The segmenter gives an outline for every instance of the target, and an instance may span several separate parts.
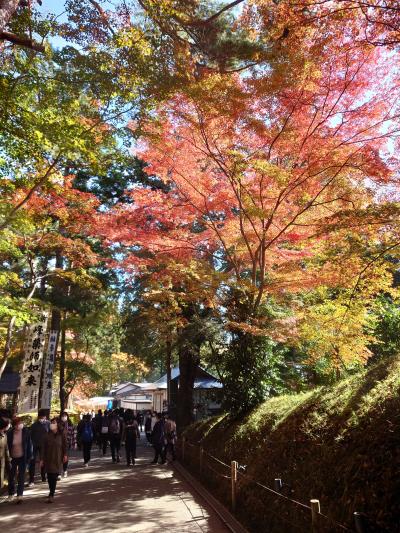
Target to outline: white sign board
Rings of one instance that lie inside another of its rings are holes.
[[[47,313],[42,313],[37,324],[33,325],[28,328],[27,338],[25,346],[25,354],[23,367],[22,371],[18,407],[18,413],[22,413],[36,411],[38,406],[40,381],[46,330],[48,315]]]
[[[42,393],[40,405],[40,409],[50,409],[51,407],[52,392],[53,380],[57,343],[58,331],[52,330],[49,334],[49,338],[48,342],[47,349],[44,361],[44,369],[42,377]]]

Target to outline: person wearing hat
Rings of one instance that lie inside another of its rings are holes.
[[[10,461],[10,457],[8,448],[7,437],[7,430],[9,423],[1,418],[0,419],[0,489],[2,489],[4,484],[5,472],[5,468],[6,464],[9,468]]]
[[[11,466],[9,476],[9,485],[8,487],[9,501],[13,500],[15,492],[15,478],[17,474],[17,498],[16,503],[22,503],[26,469],[32,456],[32,444],[29,430],[25,428],[21,418],[15,417],[12,421],[12,428],[7,434],[8,447],[11,460]]]

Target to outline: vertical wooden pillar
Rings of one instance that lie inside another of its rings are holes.
[[[320,512],[320,501],[317,499],[312,499],[310,500],[311,508],[312,530],[313,531],[317,531],[318,521],[318,515]]]
[[[231,461],[231,495],[232,511],[235,512],[236,508],[237,486],[237,471],[238,465],[237,461]]]
[[[203,469],[204,451],[203,447],[201,445],[199,453],[199,470],[201,476]]]
[[[354,512],[354,515],[355,529],[357,533],[365,533],[366,530],[365,525],[364,515],[362,513],[358,512]]]
[[[185,460],[185,443],[186,439],[185,436],[182,436],[182,462],[186,461]]]

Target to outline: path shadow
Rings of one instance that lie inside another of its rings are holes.
[[[44,503],[47,492],[47,484],[37,485],[34,490],[27,491],[23,505],[1,504],[0,509],[0,527],[1,531],[50,533],[58,532],[67,533],[101,533],[118,532],[122,533],[139,532],[143,533],[158,532],[163,530],[181,532],[198,532],[202,531],[223,532],[227,530],[199,496],[192,494],[187,484],[175,474],[169,466],[149,465],[152,455],[152,450],[142,445],[138,449],[137,467],[130,468],[122,463],[113,466],[109,458],[95,457],[89,468],[83,468],[80,458],[75,457],[71,459],[71,466],[69,478],[60,482],[57,488],[55,503],[51,505]]]

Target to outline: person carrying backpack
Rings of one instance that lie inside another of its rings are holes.
[[[176,444],[177,432],[176,424],[172,417],[167,413],[165,415],[165,421],[164,426],[166,442],[165,455],[166,457],[169,451],[172,458],[172,462],[176,460],[175,444]]]
[[[150,410],[146,415],[145,420],[145,430],[147,441],[148,446],[149,446],[153,445],[151,443],[152,423],[152,418]]]
[[[100,436],[102,448],[102,455],[105,456],[107,451],[107,447],[109,439],[109,413],[106,409],[102,417],[101,416],[100,425]]]
[[[101,409],[99,409],[96,415],[92,418],[93,425],[95,429],[95,434],[94,439],[100,452],[102,449],[101,428],[103,413]]]
[[[140,411],[137,415],[137,420],[139,427],[140,432],[144,431],[143,430],[144,420],[144,414],[141,412]]]
[[[132,413],[128,413],[124,426],[123,432],[123,436],[122,440],[125,441],[126,455],[127,462],[127,466],[135,465],[136,447],[136,442],[140,437],[139,427],[136,419]]]
[[[33,453],[29,465],[29,487],[34,485],[35,478],[35,474],[37,459],[40,458],[40,452],[45,438],[50,429],[45,410],[39,410],[38,419],[32,424],[30,428],[30,432],[33,448]],[[41,476],[42,482],[46,482],[45,472],[43,468],[41,470]]]
[[[161,464],[165,464],[166,460],[166,455],[165,450],[166,444],[165,431],[164,420],[159,412],[156,416],[156,422],[153,429],[152,434],[152,443],[154,448],[155,454],[154,459],[151,464],[157,464],[160,457],[161,461]]]
[[[92,421],[90,415],[85,415],[81,421],[78,426],[78,441],[82,447],[83,453],[84,466],[87,467],[91,458],[91,450],[95,433]]]
[[[112,463],[120,462],[120,456],[121,438],[123,427],[123,423],[121,418],[120,418],[117,410],[114,410],[108,420],[108,426],[109,430],[108,434],[110,443],[112,458]]]
[[[58,422],[60,426],[66,437],[68,450],[75,449],[76,445],[75,438],[75,427],[69,417],[68,413],[65,411],[63,411]],[[63,476],[65,479],[68,475],[68,467],[69,463],[67,458],[67,461],[63,465]],[[61,476],[62,475],[58,476],[58,480],[61,480]]]

